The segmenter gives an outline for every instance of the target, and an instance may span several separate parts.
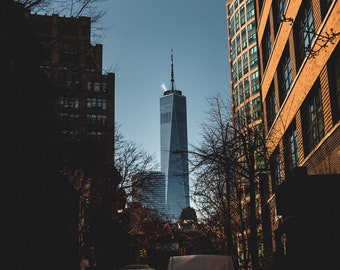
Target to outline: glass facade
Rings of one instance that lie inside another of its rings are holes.
[[[228,11],[227,15],[229,40],[229,56],[232,73],[231,77],[233,104],[233,111],[235,112],[235,116],[239,115],[243,115],[242,112],[247,103],[251,102],[259,96],[259,79],[258,48],[256,42],[255,2],[254,0],[249,0],[245,1],[227,1],[227,5]],[[249,111],[250,115],[256,115],[256,111]],[[257,118],[252,120],[258,120],[258,116]]]
[[[150,190],[143,190],[143,203],[149,207],[156,210],[159,214],[163,214],[166,213],[165,202],[165,178],[163,173],[162,172],[158,172],[154,171],[156,172],[151,172],[145,177],[148,177],[150,182],[152,185],[152,189]]]
[[[178,219],[183,209],[189,206],[189,187],[188,164],[188,152],[187,129],[186,104],[186,97],[182,95],[181,91],[177,90],[166,90],[160,100],[160,130],[161,152],[161,170],[165,176],[165,198],[167,211],[171,219]]]

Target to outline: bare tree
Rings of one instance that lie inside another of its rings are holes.
[[[235,269],[237,269],[237,255],[235,251],[234,241],[232,233],[232,205],[234,200],[233,195],[234,178],[232,169],[234,161],[233,136],[231,125],[228,121],[230,114],[228,107],[218,94],[208,100],[210,108],[208,121],[202,124],[203,131],[201,144],[198,146],[193,146],[191,153],[193,169],[196,175],[194,193],[195,202],[199,209],[201,215],[205,217],[207,223],[210,224],[210,230],[214,232],[216,238],[222,240],[221,244],[221,250],[234,257],[234,261]]]
[[[155,179],[152,175],[154,171],[158,168],[158,164],[155,161],[155,157],[144,150],[141,146],[136,144],[135,142],[127,141],[119,131],[120,126],[116,123],[115,132],[115,162],[114,160],[115,167],[121,177],[121,181],[118,186],[125,191],[127,200],[132,200],[133,197],[141,200],[146,199],[147,193],[152,193]],[[143,191],[145,192],[138,192]]]
[[[25,8],[31,12],[41,14],[57,14],[61,16],[63,15],[69,17],[77,18],[81,16],[89,17],[91,20],[91,39],[96,43],[101,43],[105,35],[105,32],[112,27],[108,25],[104,26],[101,22],[103,18],[107,12],[103,4],[108,0],[17,0],[17,2],[21,3]]]
[[[219,95],[208,100],[210,108],[208,121],[202,125],[203,129],[202,142],[191,151],[191,159],[196,176],[194,196],[198,207],[201,212],[211,224],[211,227],[221,233],[222,239],[226,239],[226,249],[227,254],[233,255],[235,268],[237,268],[236,244],[244,251],[240,260],[246,267],[250,261],[253,269],[259,269],[258,252],[262,245],[262,239],[259,239],[258,234],[261,222],[261,217],[259,209],[261,207],[260,180],[262,175],[267,172],[265,144],[261,122],[252,120],[250,112],[245,112],[245,114],[234,119],[231,126],[230,111],[227,105]]]
[[[27,9],[33,12],[42,13],[53,13],[66,16],[73,17],[86,16],[91,17],[91,22],[96,22],[100,19],[106,14],[106,10],[101,7],[100,8],[100,4],[105,2],[108,0],[17,0],[16,2],[20,3]]]

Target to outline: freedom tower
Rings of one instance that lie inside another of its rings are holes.
[[[160,99],[160,131],[161,153],[161,170],[165,176],[165,200],[167,211],[171,219],[178,219],[182,210],[183,209],[189,206],[189,191],[188,158],[187,122],[186,105],[186,97],[182,95],[182,91],[175,89],[174,76],[173,53],[171,49],[171,84],[169,90],[164,90],[163,95]]]

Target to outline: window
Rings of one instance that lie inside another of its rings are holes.
[[[284,143],[285,163],[285,168],[286,172],[291,172],[295,167],[299,166],[298,142],[296,127],[295,121],[294,120],[288,129],[284,137]]]
[[[107,116],[105,115],[89,114],[86,115],[86,116],[89,124],[96,125],[105,125],[106,123]]]
[[[109,85],[105,82],[103,82],[102,85],[102,89],[104,93],[107,92],[108,86]]]
[[[64,108],[79,108],[79,98],[74,98],[72,97],[68,98],[64,97],[66,98],[61,98],[59,101],[59,105]]]
[[[236,38],[236,45],[237,51],[237,55],[239,55],[241,51],[241,45],[240,38],[240,34],[238,34]]]
[[[302,107],[302,116],[304,149],[305,155],[308,155],[320,141],[324,136],[324,126],[323,111],[321,99],[320,88],[319,81],[317,81],[308,95]]]
[[[248,52],[246,52],[242,55],[243,69],[243,73],[245,74],[247,73],[249,69],[248,68]]]
[[[278,187],[283,181],[282,170],[282,166],[278,148],[276,148],[276,149],[273,153],[270,159],[271,170],[271,174],[273,191],[275,193]]]
[[[267,22],[266,28],[265,28],[263,40],[262,44],[263,58],[263,63],[264,69],[267,65],[272,51],[272,41],[270,29],[269,24],[269,22]]]
[[[330,60],[327,64],[328,73],[330,86],[331,104],[332,111],[333,121],[334,124],[338,122],[340,119],[340,45],[338,44],[331,57],[330,56]]]
[[[93,88],[94,92],[100,92],[101,85],[100,82],[94,82],[94,90]]]
[[[273,82],[272,82],[268,92],[268,94],[266,98],[266,106],[267,122],[267,126],[269,130],[274,121],[277,113],[277,108],[275,91]]]
[[[303,1],[303,4],[297,16],[296,20],[294,24],[294,30],[295,50],[297,62],[297,69],[299,69],[304,59],[309,52],[311,44],[315,34],[313,14],[311,5],[310,0],[306,0],[308,1]]]
[[[244,86],[245,98],[249,98],[250,94],[250,85],[248,77],[244,79]]]
[[[323,19],[326,15],[330,6],[334,0],[322,0],[324,1],[320,1],[322,16]]]
[[[248,20],[254,17],[255,16],[255,12],[254,1],[256,0],[247,0],[246,5],[247,16],[247,20]]]
[[[64,51],[59,53],[59,62],[65,64],[70,64],[78,62],[79,58],[79,57],[77,52],[68,51]]]
[[[306,48],[310,47],[310,46],[315,34],[314,25],[314,21],[313,17],[312,8],[309,1],[308,0],[309,4],[305,10],[304,13],[304,17],[302,23],[303,35],[304,45]]]
[[[170,122],[171,118],[171,112],[165,112],[167,113],[162,113],[161,116],[161,124],[168,123]]]
[[[107,101],[106,99],[96,98],[87,98],[87,108],[93,108],[105,110],[107,109]]]
[[[284,91],[288,92],[291,86],[292,82],[292,72],[290,58],[288,55],[285,59],[284,66],[283,64],[283,69],[284,85],[283,84]]]
[[[238,104],[238,86],[235,86],[233,92],[233,98],[235,108],[237,105],[238,107],[239,102]]]
[[[254,94],[258,92],[259,92],[260,86],[259,75],[259,71],[256,71],[250,75],[251,83],[252,94]]]
[[[232,61],[235,60],[236,56],[236,53],[235,40],[232,40],[231,43],[231,57]]]
[[[248,43],[251,44],[256,41],[256,26],[255,21],[253,22],[252,23],[248,25]]]
[[[236,11],[235,16],[235,23],[236,31],[238,31],[240,27],[239,17],[239,13],[240,12]]]
[[[234,11],[233,5],[230,5],[229,8],[229,15],[233,15],[232,14]]]
[[[232,78],[235,83],[237,80],[237,65],[236,61],[233,65],[232,70]]]
[[[286,9],[286,0],[279,0],[279,9],[280,19],[283,19],[284,17],[284,16]]]
[[[234,3],[234,8],[236,9],[238,6],[238,0],[235,0]]]
[[[69,122],[69,123],[71,122],[75,122],[79,121],[79,119],[80,115],[77,113],[71,113],[61,112],[57,114],[60,116],[60,117],[62,121]]]
[[[91,91],[92,89],[92,82],[88,82],[87,85],[87,90]]]
[[[242,81],[239,85],[239,101],[241,104],[244,100],[244,96],[243,87]]]
[[[242,65],[242,58],[240,57],[237,62],[238,62],[238,79],[240,79],[241,78],[243,74],[242,73],[243,68]]]
[[[241,32],[242,42],[242,49],[245,49],[247,46],[247,39],[246,28],[243,28]]]
[[[66,140],[69,141],[79,141],[79,131],[75,130],[62,130],[61,133]]]
[[[85,134],[87,135],[87,139],[91,141],[101,142],[105,139],[104,138],[105,133],[101,131],[89,131]]]
[[[230,20],[230,37],[231,39],[234,35],[235,33],[235,29],[234,18],[233,16]]]
[[[280,97],[280,104],[282,104],[287,95],[287,94],[291,87],[293,79],[292,76],[292,71],[290,58],[288,49],[288,45],[287,45],[281,58],[278,68],[279,89]]]
[[[245,24],[245,12],[244,5],[240,7],[240,18],[241,26]]]
[[[251,116],[251,107],[250,102],[247,102],[245,105],[245,114],[247,123],[249,124],[252,120],[250,116]]]
[[[262,115],[262,114],[261,97],[256,97],[258,98],[253,99],[252,103],[253,113],[253,119],[256,120],[260,119]]]
[[[278,32],[279,27],[282,21],[282,18],[280,12],[280,7],[279,5],[281,0],[275,0],[277,1],[273,1],[272,6],[272,12],[273,22],[274,38]]]
[[[245,110],[243,106],[242,106],[239,111],[239,119],[245,119]]]
[[[258,65],[258,60],[257,47],[255,44],[255,46],[251,48],[249,53],[250,63],[250,69],[256,68]]]

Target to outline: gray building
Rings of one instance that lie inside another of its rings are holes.
[[[152,189],[147,191],[143,190],[143,196],[142,202],[153,209],[157,210],[158,213],[162,215],[166,213],[165,190],[165,178],[163,173],[158,171],[153,171],[155,172],[151,172],[146,176],[150,179],[149,180],[152,185]]]
[[[171,219],[177,219],[183,208],[189,207],[189,186],[188,163],[188,151],[187,128],[186,98],[180,90],[176,90],[174,80],[173,55],[171,55],[171,83],[170,90],[165,90],[160,99],[160,130],[161,152],[161,170],[165,176],[165,200],[168,213]]]

